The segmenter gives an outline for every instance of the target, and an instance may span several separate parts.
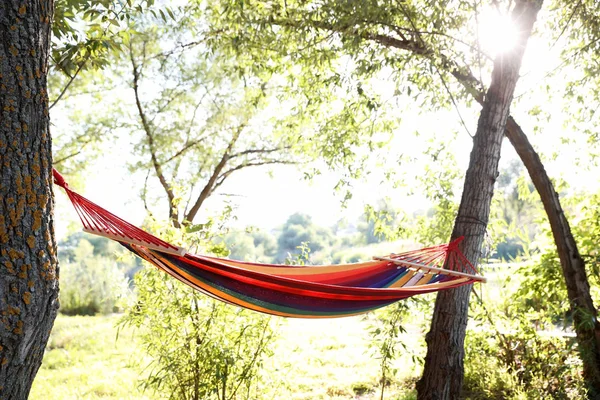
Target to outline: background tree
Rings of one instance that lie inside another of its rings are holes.
[[[94,108],[104,99],[106,94],[114,90],[116,83],[100,71],[110,68],[115,58],[124,48],[125,41],[132,33],[130,26],[130,19],[145,13],[173,13],[168,7],[161,5],[160,10],[153,6],[155,0],[133,0],[125,2],[112,2],[100,0],[55,0],[55,11],[52,23],[52,36],[48,75],[50,104],[49,108],[55,117],[53,133],[53,164],[69,175],[70,181],[74,181],[76,173],[82,171],[92,159],[99,155],[98,146],[104,141],[112,137],[104,122],[111,120],[110,116],[99,113],[89,113],[90,107]],[[62,123],[68,118],[68,128]]]
[[[290,133],[279,131],[272,121],[281,118],[278,114],[286,111],[277,102],[271,91],[250,75],[240,75],[236,70],[235,60],[228,55],[217,52],[208,52],[194,20],[186,15],[187,9],[173,10],[176,21],[169,18],[156,23],[157,19],[141,18],[130,23],[136,34],[126,41],[126,54],[120,67],[115,69],[115,79],[132,86],[127,96],[114,103],[115,112],[120,118],[112,120],[114,129],[125,128],[133,138],[134,156],[130,170],[143,172],[147,177],[142,196],[149,211],[157,198],[166,198],[171,222],[176,228],[194,222],[205,201],[232,175],[246,168],[280,164],[291,164],[300,160],[299,151],[291,147],[299,138]],[[158,187],[163,194],[156,196],[151,193]]]
[[[226,255],[228,240],[218,240],[226,233],[220,230],[229,219],[232,210],[227,207],[221,216],[213,217],[205,213],[203,223],[193,225],[194,220],[206,209],[205,202],[237,171],[250,167],[293,163],[296,159],[290,148],[295,139],[274,132],[268,121],[271,116],[261,116],[272,103],[264,88],[251,77],[236,75],[233,60],[207,51],[201,39],[194,39],[196,21],[187,15],[185,7],[173,11],[173,19],[142,18],[130,21],[137,34],[126,41],[126,53],[115,72],[117,79],[131,87],[116,113],[127,123],[134,145],[134,160],[130,164],[132,172],[143,171],[147,176],[141,196],[150,214],[155,197],[150,192],[158,187],[167,197],[167,212],[153,215],[168,217],[170,229],[157,225],[149,227],[172,242],[183,242],[203,252],[222,256]],[[229,399],[255,397],[261,364],[270,353],[269,346],[276,333],[269,317],[214,300],[203,293],[177,282],[161,271],[144,269],[136,277],[137,300],[128,309],[122,323],[134,326],[151,360],[152,371],[144,381],[144,386],[175,399]]]
[[[339,146],[327,146],[323,154],[334,163],[347,160],[348,149],[365,138],[357,138],[357,110],[375,110],[380,116],[386,104],[368,82],[383,71],[395,85],[397,95],[419,93],[420,104],[432,109],[445,104],[457,105],[462,100],[484,104],[487,84],[472,71],[471,66],[479,66],[480,76],[492,69],[491,58],[482,52],[478,42],[477,25],[478,6],[464,2],[448,3],[428,2],[424,3],[362,2],[351,7],[339,2],[307,3],[273,1],[259,5],[245,1],[242,8],[236,3],[212,3],[212,34],[221,46],[226,46],[252,60],[265,59],[277,59],[288,80],[291,92],[299,95],[306,105],[303,115],[327,116],[319,106],[321,100],[331,103],[333,94],[346,93],[351,99],[344,108],[320,128],[322,133]],[[572,309],[581,311],[575,323],[579,346],[585,361],[585,375],[590,387],[598,387],[600,348],[600,324],[596,319],[597,312],[590,295],[585,267],[554,187],[539,157],[522,129],[513,118],[509,117],[505,132],[524,164],[542,200],[552,228]],[[552,32],[562,34],[573,20],[559,8],[553,8],[557,12],[552,16],[563,29]],[[265,62],[255,61],[250,68],[262,68]],[[341,63],[344,56],[353,59],[353,64]],[[500,10],[501,2],[494,2],[494,7]],[[347,142],[339,141],[342,131]],[[361,125],[368,131],[368,122]],[[270,63],[268,68],[271,72],[274,68]],[[293,70],[289,65],[299,65]],[[290,71],[301,71],[293,75]]]
[[[298,248],[304,244],[308,248],[309,252],[314,253],[332,245],[336,239],[328,229],[320,227],[313,222],[311,217],[305,214],[295,213],[289,217],[282,227],[277,240],[278,246],[278,250],[277,261],[282,262],[290,258],[290,256],[298,253]]]

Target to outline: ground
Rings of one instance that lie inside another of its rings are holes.
[[[360,316],[340,319],[322,320],[274,319],[274,323],[281,323],[281,337],[274,345],[274,355],[266,364],[266,377],[261,397],[268,399],[364,399],[379,398],[378,379],[379,373],[377,356],[368,346],[368,321]],[[56,321],[43,364],[33,385],[31,399],[47,399],[50,392],[54,400],[79,399],[159,399],[165,396],[139,389],[140,379],[143,375],[143,351],[136,343],[134,333],[128,329],[118,332],[116,325],[120,315],[100,316],[76,316],[72,317],[60,315]],[[403,386],[402,382],[411,382],[418,373],[413,366],[410,351],[397,360],[397,383],[386,389],[386,399],[414,399],[414,392]],[[421,347],[422,333],[413,331],[406,339],[418,351]]]

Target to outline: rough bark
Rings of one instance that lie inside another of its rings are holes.
[[[475,265],[478,261],[489,215],[494,186],[498,173],[501,144],[510,111],[510,106],[519,76],[519,70],[526,45],[542,2],[522,0],[517,2],[512,13],[513,20],[517,25],[520,36],[517,44],[512,52],[498,55],[494,63],[491,83],[484,101],[473,143],[469,166],[466,175],[461,202],[452,235],[452,239],[465,235],[465,239],[461,244],[461,249],[469,260]],[[459,399],[464,373],[464,341],[468,316],[468,304],[471,285],[456,289],[438,292],[430,332],[426,335],[427,351],[423,375],[417,385],[418,399]]]
[[[588,387],[590,400],[600,398],[600,322],[590,292],[590,288],[586,273],[585,264],[579,253],[577,245],[553,184],[549,178],[540,159],[520,127],[513,119],[509,118],[507,124],[506,135],[519,155],[527,169],[536,189],[539,194],[548,217],[555,242],[567,288],[567,292],[574,318],[574,322],[580,354],[583,362],[584,378]]]
[[[46,79],[50,31],[53,8],[53,0],[3,0],[0,4],[0,399],[26,399],[42,359],[44,351],[58,308],[58,271],[52,214],[53,202],[51,175],[51,140],[49,132],[48,102]]]

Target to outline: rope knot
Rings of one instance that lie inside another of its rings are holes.
[[[59,186],[65,189],[68,189],[68,185],[65,180],[63,176],[55,169],[53,167],[53,173],[54,183]]]

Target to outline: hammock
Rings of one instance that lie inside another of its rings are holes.
[[[76,209],[86,232],[106,237],[118,242],[132,252],[178,280],[218,300],[256,311],[284,317],[315,318],[326,318],[358,315],[415,295],[433,292],[485,281],[458,248],[460,238],[448,244],[380,257],[374,257],[373,261],[341,265],[319,266],[309,266],[262,264],[191,254],[144,231],[125,221],[71,190],[58,172],[54,170],[54,183],[63,188]]]

